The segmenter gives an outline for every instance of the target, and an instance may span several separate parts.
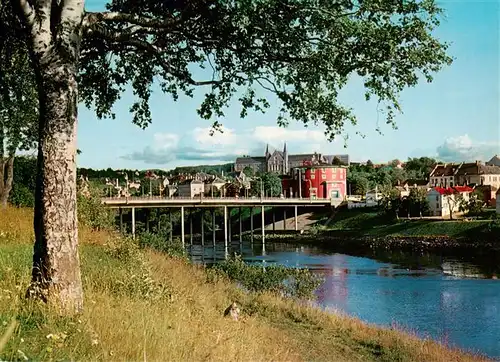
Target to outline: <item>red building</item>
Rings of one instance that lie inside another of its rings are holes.
[[[286,197],[319,198],[337,198],[344,199],[346,196],[346,184],[347,168],[342,166],[326,165],[311,165],[293,169],[291,177],[282,179],[282,185],[283,193]]]

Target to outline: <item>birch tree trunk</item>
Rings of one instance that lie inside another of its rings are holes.
[[[40,128],[37,171],[37,188],[35,198],[35,216],[34,223],[36,239],[34,249],[32,278],[34,291],[45,300],[63,310],[66,315],[81,312],[83,305],[83,299],[78,248],[78,228],[76,198],[76,161],[77,99],[76,64],[65,64],[61,62],[52,62],[45,66],[41,65],[38,77],[39,87],[44,90],[40,97]]]
[[[0,208],[3,208],[7,206],[7,202],[12,188],[13,178],[13,174],[14,154],[9,154],[6,149],[5,145],[6,137],[4,126],[0,124]]]
[[[1,157],[0,160],[0,207],[3,208],[7,206],[8,199],[11,191],[13,182],[14,156],[8,156],[7,158]]]
[[[83,0],[67,0],[57,5],[53,2],[38,2],[33,9],[25,0],[20,0],[26,22],[31,30],[31,51],[37,80],[40,108],[37,177],[34,220],[35,236],[32,277],[32,284],[28,291],[28,295],[40,298],[59,310],[61,314],[69,315],[81,312],[83,305],[83,295],[78,248],[78,229],[76,195],[76,144],[78,88],[76,79],[80,52],[81,28],[83,13]]]
[[[54,62],[46,66],[41,66],[38,76],[39,85],[43,92],[40,97],[40,128],[37,171],[37,186],[35,198],[35,214],[34,223],[36,239],[34,249],[32,278],[33,284],[31,290],[36,292],[38,296],[63,310],[66,315],[81,312],[83,305],[83,299],[78,248],[78,229],[76,195],[76,161],[77,98],[76,65]]]

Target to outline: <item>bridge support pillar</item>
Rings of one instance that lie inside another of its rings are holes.
[[[212,221],[213,241],[213,245],[215,249],[216,241],[216,226],[215,213],[215,209],[212,209]],[[214,258],[215,256],[215,250],[214,252]]]
[[[226,249],[227,247],[228,238],[227,227],[227,221],[228,217],[227,212],[227,206],[224,206],[224,219],[223,223],[224,233],[224,243]]]
[[[201,245],[204,246],[204,239],[205,235],[204,228],[204,210],[202,207],[201,212]]]
[[[150,209],[146,209],[145,211],[146,231],[149,232],[150,230],[150,211],[151,211]]]
[[[232,241],[232,234],[231,217],[231,210],[232,209],[228,208],[228,216],[227,220],[228,226],[228,241],[230,245]]]
[[[265,210],[264,206],[261,206],[261,225],[262,241],[264,244],[265,240]]]
[[[121,208],[119,208],[119,227],[120,233],[123,233],[123,209]]]
[[[274,232],[276,229],[276,212],[274,208],[272,210],[272,226]]]
[[[250,210],[250,224],[251,238],[251,242],[253,242],[254,231],[254,227],[253,224],[254,218],[253,207],[251,207]]]
[[[295,231],[298,231],[298,209],[297,205],[294,206],[295,216],[294,220],[295,226]]]
[[[132,236],[135,240],[135,207],[133,207],[131,208],[132,218]]]
[[[184,206],[181,206],[181,240],[182,246],[184,249],[185,245],[185,237],[184,220]]]
[[[172,215],[172,211],[170,207],[169,210],[169,234],[171,244],[173,240],[173,228]]]
[[[242,243],[242,209],[240,206],[239,211],[239,242]]]
[[[190,244],[192,247],[193,243],[193,212],[192,208],[189,209],[189,213],[190,231]]]
[[[287,222],[286,208],[283,209],[284,213],[283,228],[283,230],[286,230],[286,220]]]

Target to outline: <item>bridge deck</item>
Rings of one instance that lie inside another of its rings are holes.
[[[110,208],[129,208],[133,207],[144,208],[175,207],[211,207],[228,206],[232,207],[273,206],[329,206],[338,207],[342,202],[342,200],[334,199],[289,198],[270,197],[258,198],[240,198],[224,197],[220,198],[204,197],[187,198],[179,197],[170,198],[160,197],[124,197],[118,198],[103,198],[101,203]]]

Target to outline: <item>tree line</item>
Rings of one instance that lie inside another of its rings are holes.
[[[378,187],[391,187],[403,182],[408,181],[412,182],[417,181],[427,181],[430,173],[438,161],[428,157],[421,157],[419,158],[409,158],[404,164],[402,168],[397,167],[400,161],[396,160],[389,162],[386,166],[380,167],[374,167],[373,163],[369,161],[364,165],[351,164],[348,169],[347,178],[348,193],[355,195],[365,195],[368,191]]]

